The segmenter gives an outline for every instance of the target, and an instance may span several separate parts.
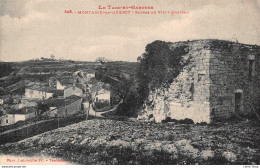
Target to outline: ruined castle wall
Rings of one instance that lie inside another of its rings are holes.
[[[210,93],[209,63],[210,57],[210,48],[207,41],[197,41],[193,42],[186,42],[186,44],[180,43],[173,43],[171,47],[175,47],[179,45],[189,45],[189,53],[182,58],[185,59],[189,59],[189,63],[185,66],[180,74],[174,80],[168,89],[162,88],[152,92],[150,92],[148,100],[149,100],[150,104],[146,104],[145,112],[143,116],[146,117],[151,116],[151,113],[156,122],[160,122],[167,117],[180,120],[181,119],[189,118],[196,122],[210,122],[210,105],[209,101]]]
[[[259,88],[260,80],[259,82],[260,76],[260,64],[259,59],[260,53],[259,47],[235,43],[224,41],[217,41],[211,43],[210,65],[209,64],[210,71],[209,72],[211,82],[210,89],[211,120],[226,118],[230,118],[233,114],[239,113],[239,115],[245,115],[252,114],[252,107],[256,108],[257,104],[259,105],[260,102],[259,97],[260,86]],[[235,96],[236,93],[241,93],[241,98],[236,99]],[[251,65],[251,78],[249,73]],[[250,65],[249,60],[253,60]]]
[[[189,53],[182,58],[185,59],[189,59],[189,63],[184,67],[182,72],[174,80],[174,81],[169,88],[162,88],[155,91],[151,91],[149,97],[149,103],[145,105],[144,113],[140,117],[144,116],[149,117],[152,113],[153,118],[156,122],[160,122],[167,117],[178,119],[190,118],[195,122],[211,122],[219,119],[228,118],[237,113],[244,115],[252,114],[253,109],[256,110],[260,105],[260,47],[256,46],[235,43],[227,41],[213,40],[199,40],[197,41],[172,43],[172,47],[177,47],[181,45],[189,45]],[[241,102],[237,103],[235,95],[240,95]]]
[[[180,119],[190,118],[195,122],[210,122],[210,105],[209,101],[210,93],[209,65],[210,53],[210,49],[208,45],[205,41],[199,41],[190,44],[189,53],[191,57],[190,63],[185,67],[183,71],[174,81],[171,85],[169,91],[170,89],[170,95],[174,95],[175,94],[180,95],[172,99],[172,96],[168,99],[169,105],[169,112],[167,116],[170,116],[171,118]],[[179,89],[172,89],[176,87]]]

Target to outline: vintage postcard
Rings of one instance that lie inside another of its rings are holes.
[[[0,162],[1,168],[17,167],[21,168],[44,165],[65,166],[86,165],[234,165],[250,168],[259,168],[260,161],[260,0],[254,0],[0,0]]]

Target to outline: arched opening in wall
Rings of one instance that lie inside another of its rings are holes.
[[[242,114],[242,110],[243,96],[243,91],[241,89],[237,89],[236,91],[235,89],[235,114]]]

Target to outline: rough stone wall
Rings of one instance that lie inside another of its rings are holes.
[[[138,118],[140,119],[144,118],[150,118],[150,120],[155,120],[156,122],[160,122],[167,117],[170,117],[176,119],[182,119],[189,118],[194,120],[194,122],[210,122],[210,106],[209,99],[210,95],[209,88],[210,87],[209,70],[210,48],[207,42],[203,40],[201,41],[188,42],[178,43],[173,43],[171,47],[176,47],[182,45],[189,45],[189,53],[182,58],[185,59],[189,59],[189,64],[183,68],[183,71],[176,77],[172,83],[169,88],[161,88],[155,91],[151,91],[143,112]],[[200,78],[198,79],[199,74],[200,74]]]
[[[251,45],[240,44],[227,41],[213,40],[199,40],[197,41],[172,43],[171,47],[173,48],[182,45],[189,45],[189,53],[182,58],[190,60],[189,64],[183,68],[183,71],[174,80],[169,88],[161,88],[150,92],[147,102],[145,104],[145,108],[138,118],[143,119],[155,120],[156,122],[160,122],[167,117],[178,119],[190,118],[195,122],[205,122],[209,123],[215,120],[231,117],[235,112],[235,92],[242,92],[240,115],[244,115],[253,114],[253,111],[260,107],[260,47]],[[252,66],[252,76],[249,80],[249,60],[254,60]]]
[[[183,119],[188,118],[193,119],[194,122],[210,122],[210,105],[209,100],[210,94],[209,87],[210,89],[209,68],[210,49],[207,41],[196,41],[191,43],[189,49],[189,54],[191,57],[190,63],[184,68],[182,73],[178,76],[170,86],[169,95],[179,94],[180,96],[175,97],[173,100],[171,96],[168,100],[169,108],[168,116],[172,118],[179,119]],[[176,88],[177,86],[177,90],[172,88]]]
[[[210,43],[210,51],[211,49],[210,58],[210,77],[211,81],[210,90],[210,94],[211,118],[213,119],[230,118],[233,114],[240,113],[239,115],[246,115],[254,113],[252,107],[256,109],[260,102],[259,97],[260,85],[260,64],[259,60],[260,52],[260,47],[256,46],[234,43],[229,42],[225,41],[214,41]],[[241,105],[240,112],[236,111],[235,113],[235,91],[242,92]],[[254,63],[252,66],[252,76],[250,81],[249,77],[249,60],[254,58]]]

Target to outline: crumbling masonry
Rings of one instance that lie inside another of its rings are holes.
[[[260,47],[255,45],[249,45],[231,42],[230,41],[210,40],[196,40],[198,41],[177,42],[170,45],[172,49],[179,46],[188,46],[189,52],[187,55],[183,56],[184,59],[189,59],[189,63],[184,67],[182,71],[170,86],[169,88],[161,88],[150,92],[144,111],[137,117],[140,119],[148,119],[160,122],[167,117],[178,119],[190,118],[195,122],[205,122],[209,123],[218,120],[229,118],[235,115],[243,116],[244,115],[253,115],[255,111],[259,109],[260,103]]]

